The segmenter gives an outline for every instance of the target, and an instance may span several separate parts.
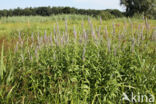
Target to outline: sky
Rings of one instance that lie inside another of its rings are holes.
[[[95,9],[99,10],[108,9],[118,9],[122,11],[124,11],[124,8],[120,6],[120,0],[0,0],[0,10],[5,9],[13,9],[18,7],[22,8],[31,7],[48,6],[52,6],[50,7],[57,6],[65,6],[74,7],[80,9]]]

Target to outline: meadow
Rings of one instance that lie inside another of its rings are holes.
[[[122,18],[107,20],[103,20],[100,18],[94,18],[89,16],[79,15],[56,15],[58,16],[43,17],[39,16],[3,17],[0,20],[0,50],[1,54],[0,61],[0,104],[126,104],[131,102],[121,100],[124,92],[130,96],[131,96],[131,92],[138,94],[148,95],[153,94],[156,98],[156,24],[156,20],[139,19],[131,18]],[[145,97],[141,103],[147,103],[146,98]]]

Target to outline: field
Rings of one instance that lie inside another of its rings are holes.
[[[126,104],[131,102],[122,101],[123,93],[125,93],[130,97],[132,92],[137,95],[141,94],[144,95],[148,95],[149,99],[145,98],[142,99],[142,103],[149,102],[152,94],[156,97],[156,20],[138,19],[128,18],[122,18],[110,20],[103,20],[100,18],[96,18],[80,15],[57,15],[59,16],[42,17],[38,16],[22,17],[2,17],[0,20],[0,50],[1,54],[0,61],[0,104],[122,104]],[[137,102],[139,102],[137,98]]]

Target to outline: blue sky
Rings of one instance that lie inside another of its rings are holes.
[[[120,6],[120,0],[0,0],[0,10],[5,9],[11,9],[19,7],[21,8],[30,7],[47,6],[67,6],[79,8],[86,9],[118,9],[122,11],[124,10],[124,8]]]

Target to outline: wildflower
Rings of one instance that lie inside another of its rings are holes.
[[[35,56],[38,61],[38,49],[36,47],[35,52]]]
[[[107,44],[108,52],[112,51],[111,50],[111,40],[109,39],[107,40]]]
[[[135,50],[135,38],[133,36],[131,48],[132,52],[136,51]]]
[[[77,39],[77,34],[76,29],[74,24],[74,30],[73,31],[75,39],[76,37]]]
[[[19,32],[19,41],[23,40],[21,38],[21,32]]]
[[[115,35],[116,31],[114,23],[113,24],[113,37]]]
[[[45,29],[44,38],[45,44],[47,41],[47,34]]]
[[[75,43],[76,42],[77,36],[77,34],[75,26],[74,27],[74,31],[73,29],[74,36],[75,41],[74,39]]]
[[[54,40],[57,47],[58,45],[58,41],[57,36],[54,36]]]
[[[86,30],[84,28],[83,33],[84,38],[86,41],[88,37],[87,36]]]
[[[67,34],[68,30],[68,26],[67,19],[65,19],[65,31]]]
[[[19,48],[19,42],[17,41],[16,45],[15,52],[17,52]]]
[[[80,33],[79,31],[79,43],[82,43],[82,38],[83,38],[81,34]]]
[[[34,42],[34,39],[33,32],[31,36],[32,42]]]
[[[95,31],[93,25],[93,23],[91,26],[91,31],[92,37],[95,41],[96,39]]]
[[[86,49],[86,44],[83,48],[82,60],[85,61],[85,57]]]
[[[52,42],[52,34],[51,32],[50,36],[49,40],[50,38],[50,43],[52,47],[53,40]]]
[[[99,27],[98,34],[98,38],[101,39],[101,34],[100,36],[101,28],[102,27]]]
[[[106,40],[108,40],[108,34],[107,25],[105,28],[105,32]]]

